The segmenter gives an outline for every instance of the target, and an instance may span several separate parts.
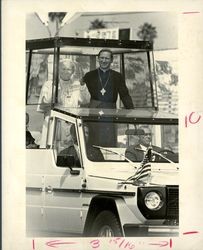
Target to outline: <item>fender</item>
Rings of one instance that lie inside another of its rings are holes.
[[[83,231],[84,236],[88,236],[89,230],[92,224],[99,213],[104,210],[109,210],[111,211],[118,217],[123,234],[124,236],[123,226],[126,224],[132,224],[130,223],[136,224],[140,224],[142,219],[143,220],[145,219],[144,218],[139,212],[139,216],[136,217],[135,215],[128,206],[125,200],[121,197],[112,196],[96,195],[91,201],[88,211],[86,219],[84,229],[84,233]]]

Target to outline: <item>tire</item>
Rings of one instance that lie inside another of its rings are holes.
[[[106,210],[103,210],[105,211],[100,212],[97,216],[93,223],[91,231],[91,236],[96,237],[113,237],[122,236],[122,229],[121,229],[119,221],[115,214],[110,211]]]

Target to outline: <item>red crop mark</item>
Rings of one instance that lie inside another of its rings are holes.
[[[33,238],[32,242],[32,246],[33,250],[35,250],[35,242]]]
[[[191,231],[187,232],[184,232],[183,235],[193,234],[200,233],[197,231]]]
[[[200,12],[195,11],[193,12],[183,12],[183,14],[199,14]]]
[[[172,248],[172,240],[171,238],[169,244],[170,248]]]

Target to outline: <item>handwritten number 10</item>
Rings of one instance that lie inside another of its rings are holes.
[[[192,124],[193,125],[199,122],[201,118],[201,115],[195,114],[195,112],[191,112],[188,117],[186,114],[185,119],[185,127],[187,128],[189,124]]]

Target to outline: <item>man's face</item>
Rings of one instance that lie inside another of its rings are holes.
[[[109,69],[112,62],[111,55],[109,52],[104,52],[106,51],[102,52],[101,52],[98,58],[99,64],[101,69],[106,70],[108,70]]]
[[[145,134],[140,136],[140,143],[145,146],[148,147],[150,145],[152,137],[151,139],[151,133],[150,129],[145,128],[145,130],[144,128]]]
[[[140,144],[140,139],[138,135],[131,135],[131,140],[134,146],[135,145],[136,146]]]
[[[60,78],[64,81],[69,81],[73,73],[73,67],[71,63],[65,62],[67,63],[61,63],[60,65],[59,72]]]

